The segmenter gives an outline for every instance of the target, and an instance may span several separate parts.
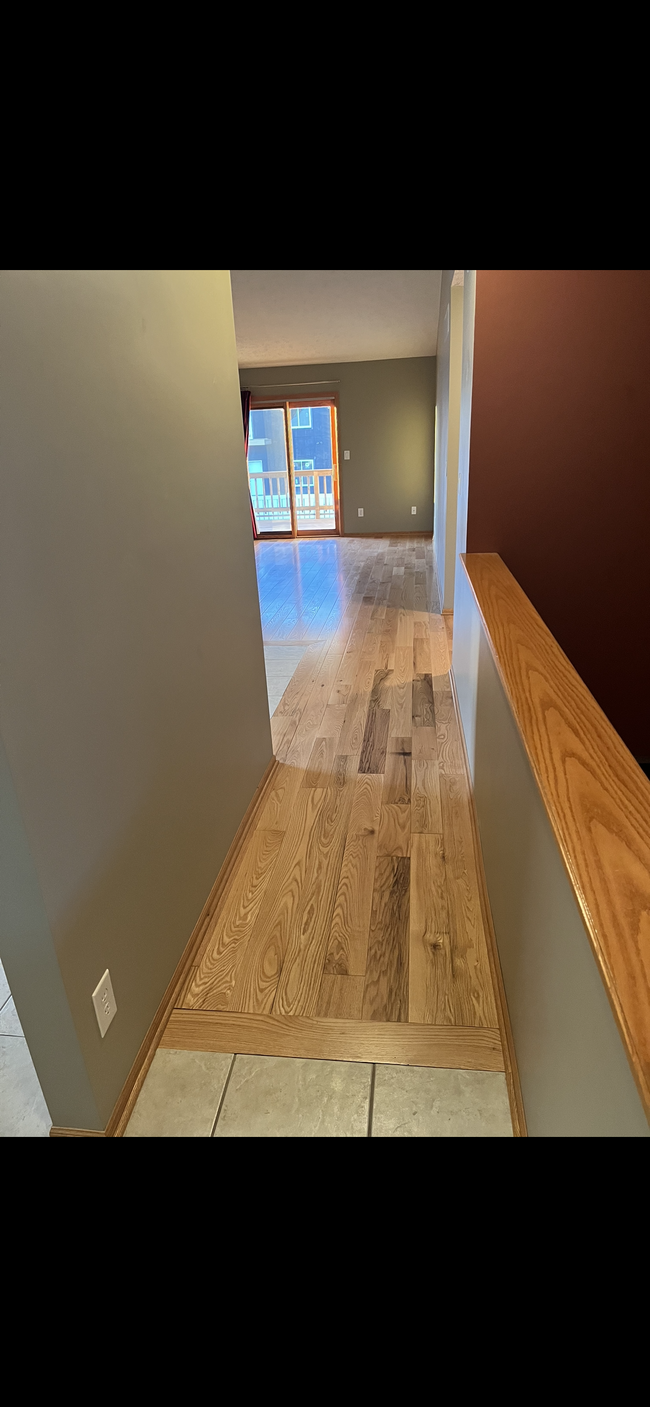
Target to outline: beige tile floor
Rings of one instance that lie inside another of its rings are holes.
[[[343,1062],[161,1050],[157,1051],[124,1136],[133,1137],[513,1137],[505,1077],[500,1073],[430,1069]]]
[[[41,1089],[10,991],[4,970],[0,963],[0,1137],[48,1137],[52,1122]]]

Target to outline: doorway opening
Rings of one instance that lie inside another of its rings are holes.
[[[251,499],[258,535],[262,537],[310,537],[319,535],[340,536],[340,516],[336,401],[334,397],[279,401],[251,399],[248,447],[248,473]]]

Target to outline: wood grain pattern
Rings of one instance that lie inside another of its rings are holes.
[[[272,784],[267,793],[264,803],[259,812],[258,828],[270,830],[286,830],[292,813],[297,791],[303,780],[303,773],[301,769],[285,764],[277,764]]]
[[[408,1021],[409,910],[410,862],[408,858],[378,856],[375,868],[372,910],[363,1001],[363,1019],[373,1021]]]
[[[438,760],[423,760],[415,757],[413,764],[411,811],[411,833],[442,833],[442,822]]]
[[[378,832],[372,830],[361,833],[350,832],[347,839],[340,874],[324,971],[332,975],[361,975],[365,974],[372,901],[373,883],[378,841]]]
[[[354,791],[353,784],[328,788],[325,801],[311,830],[305,875],[295,921],[290,927],[272,1011],[278,1015],[313,1015],[316,1010],[328,945],[332,913],[337,891]]]
[[[315,739],[305,773],[302,785],[308,787],[320,787],[327,786],[332,773],[335,754],[335,745],[336,739],[332,736],[320,736]]]
[[[250,932],[247,946],[238,969],[236,984],[229,998],[229,1010],[271,1012],[285,955],[294,923],[300,910],[311,858],[310,847],[312,832],[329,800],[329,788],[302,788],[298,791],[291,819],[267,890],[265,904]]]
[[[340,660],[336,654],[332,660],[326,654],[321,663],[315,680],[304,705],[295,711],[298,721],[295,732],[289,741],[284,739],[276,754],[279,761],[285,761],[303,767],[309,756],[329,699]]]
[[[383,632],[379,639],[377,658],[377,666],[392,671],[395,665],[395,642],[394,635]]]
[[[650,788],[648,781],[514,578],[496,554],[472,554],[462,559],[481,615],[492,654],[573,889],[646,1112],[650,1119]]]
[[[411,800],[411,775],[412,771],[411,744],[411,739],[391,739],[392,744],[400,742],[400,747],[391,747],[385,756],[384,783],[383,795],[382,799],[384,804],[409,804]]]
[[[383,779],[380,775],[372,774],[366,774],[357,776],[350,820],[350,833],[357,834],[378,832],[380,818],[383,784]]]
[[[413,728],[435,726],[435,714],[432,677],[430,673],[414,676],[412,687],[412,718]]]
[[[199,966],[198,962],[190,968],[185,981],[176,999],[175,1006],[183,1006],[184,998],[194,978]]]
[[[440,779],[441,802],[454,988],[454,1006],[459,1024],[479,1025],[490,1027],[498,1024],[479,895],[475,853],[469,815],[469,786],[466,778],[449,777],[442,775]]]
[[[456,1024],[454,993],[455,986],[451,947],[444,848],[441,835],[417,834],[412,837],[411,866],[409,969],[409,1021],[429,1023],[436,1025]]]
[[[364,976],[333,975],[326,972],[322,979],[316,1013],[319,1016],[361,1021],[362,1012]]]
[[[343,706],[344,710],[347,704],[352,687],[352,679],[348,682],[341,682],[337,679],[333,687],[328,703],[328,708]]]
[[[263,626],[278,644],[284,639],[309,645],[271,723],[280,758],[256,816],[239,869],[203,929],[196,972],[187,975],[178,1018],[209,1018],[193,1031],[262,1032],[271,1054],[285,1049],[306,1056],[318,1048],[318,1027],[325,1022],[328,1034],[320,1049],[334,1048],[353,1060],[355,1050],[397,1051],[393,1036],[369,1047],[362,1030],[429,1027],[436,1032],[431,1061],[453,1048],[453,1064],[471,1047],[497,1057],[487,1015],[495,1009],[468,821],[458,844],[451,814],[451,858],[442,856],[445,819],[437,788],[440,745],[458,766],[458,727],[448,674],[431,670],[448,658],[445,627],[435,614],[431,543],[397,542],[350,540],[315,561],[307,556],[324,550],[311,543],[300,575],[294,566],[304,546],[266,543],[256,546]],[[421,1064],[429,1060],[417,1036],[399,1047],[403,1060],[417,1047]],[[445,933],[442,952],[434,952],[430,943],[431,907],[435,909],[434,933]],[[467,813],[468,792],[459,791],[452,802]],[[440,1046],[440,1029],[455,1031],[451,1044]],[[475,1026],[469,1047],[462,1032]],[[447,928],[439,917],[447,903]],[[266,611],[264,581],[271,592]],[[425,1015],[414,1023],[412,1011]]]
[[[407,646],[396,646],[394,654],[394,669],[392,681],[391,716],[390,732],[392,736],[409,737],[412,731],[412,650]]]
[[[412,760],[437,761],[438,753],[437,728],[429,727],[419,727],[413,730],[412,741]]]
[[[412,648],[413,638],[413,611],[400,607],[398,611],[396,641],[396,647],[404,646]]]
[[[368,710],[359,763],[359,773],[384,773],[386,762],[386,754],[390,721],[390,710],[384,708],[371,706]]]
[[[160,1045],[164,1048],[324,1059],[354,1060],[438,1068],[475,1069],[503,1071],[503,1054],[498,1030],[391,1023],[242,1014],[173,1011]]]
[[[447,642],[449,657],[452,658],[453,632],[453,611],[444,610],[442,613],[447,637]]]
[[[412,736],[390,736],[387,745],[387,755],[392,753],[412,756],[413,746],[413,741]]]
[[[458,724],[456,708],[450,684],[450,675],[433,675],[434,696],[436,723],[436,738],[437,754],[440,770],[451,775],[466,775],[466,766],[463,749],[462,730]]]
[[[374,683],[376,652],[372,655],[361,656],[346,709],[344,722],[339,741],[339,752],[352,754],[361,750],[370,695]]]
[[[336,741],[340,737],[345,715],[345,703],[339,704],[333,704],[329,703],[326,709],[320,724],[320,734],[324,737],[333,737]]]
[[[378,709],[390,711],[392,695],[392,683],[393,671],[379,668],[375,670],[371,692],[368,705],[370,710]]]
[[[413,669],[414,675],[425,674],[431,674],[431,655],[429,634],[427,629],[426,637],[414,634],[413,651]]]
[[[407,804],[394,804],[386,805],[382,804],[380,814],[378,854],[385,856],[408,856],[410,852],[411,824],[411,807]]]
[[[71,1128],[52,1126],[49,1132],[49,1137],[104,1137],[111,1136],[102,1131]]]
[[[319,662],[323,653],[323,645],[321,641],[307,649],[305,654],[299,663],[275,711],[275,719],[288,718],[304,694],[312,687],[317,675]]]
[[[284,831],[267,831],[257,828],[233,878],[228,898],[204,941],[204,952],[193,978],[177,1004],[189,1008],[228,1009],[241,964],[285,835]]]

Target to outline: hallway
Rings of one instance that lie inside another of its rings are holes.
[[[0,1137],[649,1137],[650,1112],[650,732],[644,631],[650,604],[642,529],[648,515],[650,273],[646,270],[7,270],[0,277],[3,413],[0,656]],[[614,674],[602,646],[627,604]]]
[[[466,771],[449,677],[450,653],[445,618],[439,615],[430,539],[346,539],[256,543],[256,555],[265,650],[293,651],[298,664],[271,719],[276,766],[176,1008],[172,1014],[128,1132],[134,1136],[146,1099],[183,1067],[189,1078],[193,1051],[205,1076],[205,1057],[214,1059],[233,1099],[231,1062],[253,1061],[260,1081],[266,1056],[291,1085],[291,1067],[314,1068],[321,1081],[338,1060],[351,1070],[400,1066],[407,1090],[414,1079],[439,1081],[453,1071],[476,1071],[497,1081],[501,1123],[510,1124],[497,1007],[475,855]],[[222,1095],[214,1095],[209,1132],[216,1127]],[[360,1125],[368,1124],[368,1089]],[[380,1086],[399,1077],[381,1074]]]

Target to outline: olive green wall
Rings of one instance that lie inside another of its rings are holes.
[[[9,271],[0,276],[0,351],[3,397],[0,473],[0,849],[0,953],[54,1124],[103,1128],[272,752],[244,450],[230,282],[228,271]],[[90,994],[109,968],[119,1010],[103,1041],[100,1036]]]
[[[286,397],[338,393],[338,415],[342,530],[349,535],[391,532],[433,531],[434,424],[436,393],[436,358],[428,357],[317,365],[289,366],[240,370],[240,383],[255,393]],[[360,506],[365,510],[363,518],[357,517]],[[344,450],[350,450],[350,459],[345,461]]]

